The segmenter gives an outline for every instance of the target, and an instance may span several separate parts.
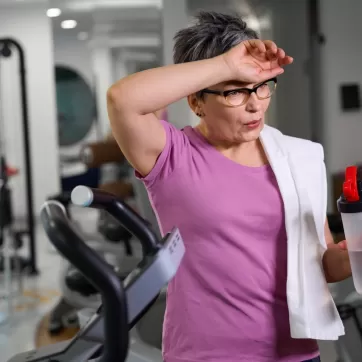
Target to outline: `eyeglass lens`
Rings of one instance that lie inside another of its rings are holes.
[[[236,106],[240,105],[247,101],[249,97],[249,92],[245,91],[235,91],[233,92],[228,94],[226,98],[227,102],[231,105]],[[275,89],[275,82],[273,81],[268,81],[259,86],[256,91],[257,97],[260,99],[266,99],[270,97],[274,91]]]

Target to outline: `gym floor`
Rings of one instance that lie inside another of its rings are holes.
[[[24,282],[22,295],[15,296],[13,302],[13,313],[5,322],[0,325],[0,362],[6,362],[16,353],[34,348],[35,344],[35,330],[40,320],[55,303],[59,294],[57,277],[61,266],[61,259],[57,253],[53,250],[46,236],[41,227],[37,227],[37,236],[38,266],[40,273],[37,277],[25,278]],[[7,308],[3,300],[0,311],[5,313]]]
[[[52,308],[57,301],[60,294],[59,289],[59,274],[62,264],[62,260],[50,243],[41,225],[37,225],[37,244],[39,276],[33,277],[28,277],[24,279],[23,290],[22,294],[14,297],[13,302],[13,314],[6,322],[0,323],[0,362],[6,362],[17,353],[35,348],[36,335],[36,331],[40,321]],[[92,214],[91,210],[86,214],[80,210],[75,217],[82,227],[88,228],[87,232],[91,233],[94,231],[89,229],[89,225],[96,225],[96,214]],[[0,303],[0,313],[6,312],[7,308],[3,299]],[[0,279],[0,291],[4,286]]]

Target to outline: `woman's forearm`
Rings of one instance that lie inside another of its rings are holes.
[[[139,114],[147,114],[152,113],[191,94],[218,83],[232,79],[230,71],[222,56],[219,56],[214,58],[200,61],[166,66],[147,70],[133,74],[122,79],[115,83],[110,89],[107,97],[111,97],[113,102],[119,105]]]

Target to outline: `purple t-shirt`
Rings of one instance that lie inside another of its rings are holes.
[[[151,173],[143,179],[159,221],[162,233],[169,232],[175,225],[179,228],[186,246],[186,254],[177,274],[167,288],[167,302],[163,332],[163,354],[165,362],[298,362],[318,356],[318,346],[315,340],[291,339],[290,334],[288,309],[286,298],[287,260],[287,248],[283,204],[272,169],[268,166],[253,168],[240,165],[225,157],[206,141],[198,131],[190,127],[179,130],[169,123],[162,121],[167,135],[167,143]]]

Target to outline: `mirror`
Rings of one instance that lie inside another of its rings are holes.
[[[84,139],[91,129],[96,117],[95,102],[92,90],[81,76],[74,70],[68,67],[58,65],[55,67],[56,81],[57,119],[58,117],[58,137],[60,146],[68,146],[73,145]]]

